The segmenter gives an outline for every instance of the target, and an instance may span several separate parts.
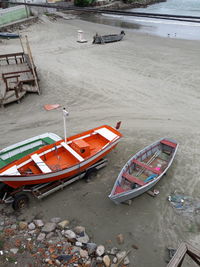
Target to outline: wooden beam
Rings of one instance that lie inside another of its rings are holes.
[[[169,267],[178,267],[181,265],[179,265],[182,261],[182,260],[184,257],[187,251],[187,247],[185,243],[183,241],[179,247],[173,257],[170,261],[168,265],[166,266]]]
[[[190,244],[185,242],[183,242],[179,247],[167,266],[168,267],[181,267],[185,256],[187,254],[191,257],[193,261],[195,261],[200,267],[200,250],[197,249]]]

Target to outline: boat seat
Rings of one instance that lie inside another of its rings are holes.
[[[124,172],[122,176],[123,177],[129,181],[129,182],[134,183],[135,183],[141,186],[145,185],[145,182],[136,177],[131,175],[127,172]]]
[[[1,173],[0,172],[0,176],[5,175],[21,175],[19,171],[18,170],[16,165],[15,165],[11,167],[5,171]]]
[[[74,150],[68,145],[64,142],[62,142],[61,145],[68,151],[76,158],[81,162],[84,161],[84,158],[83,158]]]
[[[38,154],[33,154],[32,156],[31,154],[31,159],[35,162],[38,167],[43,173],[48,173],[53,171],[46,165],[46,164],[39,156]]]
[[[159,175],[162,173],[161,171],[157,170],[156,169],[151,167],[146,164],[139,161],[135,159],[134,158],[132,162],[136,164],[137,165],[141,166],[141,167],[150,171]]]
[[[176,148],[177,144],[173,143],[173,142],[163,139],[160,143],[168,146],[174,148]]]
[[[96,130],[95,129],[95,133],[97,133],[104,137],[105,138],[109,141],[111,141],[117,137],[118,136],[111,131],[106,128],[101,128]]]

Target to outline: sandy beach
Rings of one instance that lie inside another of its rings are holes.
[[[22,100],[20,104],[11,104],[0,110],[0,149],[14,143],[45,132],[53,132],[63,137],[62,109],[47,111],[42,106],[46,104],[59,104],[67,109],[70,114],[67,123],[67,132],[68,136],[105,124],[115,126],[118,121],[122,121],[121,131],[124,136],[114,151],[107,156],[108,166],[93,176],[90,182],[80,181],[40,201],[33,200],[29,209],[22,212],[18,217],[22,218],[31,219],[37,215],[45,219],[57,216],[70,220],[72,224],[79,224],[84,226],[94,241],[112,247],[116,245],[116,236],[120,233],[124,234],[125,241],[121,248],[129,249],[133,244],[138,246],[138,250],[133,250],[130,255],[131,266],[145,267],[166,266],[165,257],[166,247],[176,247],[183,241],[189,241],[199,248],[200,236],[200,216],[184,216],[177,213],[170,205],[166,198],[175,191],[194,197],[198,197],[200,186],[199,177],[200,167],[199,163],[200,151],[200,111],[199,107],[200,99],[199,87],[200,81],[200,42],[196,41],[162,38],[134,32],[130,30],[125,30],[126,35],[123,41],[115,43],[102,45],[92,45],[92,38],[95,33],[103,34],[120,33],[120,28],[92,23],[76,19],[68,20],[60,19],[53,21],[44,16],[41,21],[19,32],[23,35],[27,35],[31,46],[33,56],[39,75],[42,94],[27,94]],[[165,136],[177,140],[180,144],[177,156],[168,173],[155,188],[161,192],[155,199],[145,194],[134,200],[131,206],[125,205],[116,205],[109,200],[108,195],[120,170],[129,157],[147,145]],[[16,40],[4,40],[0,45],[1,54],[21,51],[20,42]],[[77,43],[77,33],[80,29],[84,31],[84,36],[88,43]]]

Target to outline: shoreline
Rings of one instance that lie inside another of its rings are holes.
[[[42,92],[41,96],[29,94],[18,104],[12,104],[0,110],[0,144],[2,148],[35,135],[50,131],[62,136],[63,128],[61,110],[45,111],[43,105],[57,103],[69,109],[68,136],[105,124],[115,126],[116,122],[122,120],[120,131],[124,137],[115,150],[108,155],[108,165],[91,178],[91,183],[80,181],[46,198],[42,201],[31,200],[31,208],[18,215],[19,218],[29,221],[36,217],[49,221],[51,217],[60,217],[68,220],[75,225],[85,225],[89,236],[99,244],[106,244],[112,247],[116,245],[116,236],[121,233],[124,237],[125,243],[120,245],[120,249],[129,249],[134,243],[139,249],[130,254],[130,261],[132,265],[143,267],[165,267],[165,250],[166,246],[177,247],[181,240],[190,240],[197,248],[200,238],[197,230],[194,234],[189,231],[191,225],[198,226],[196,222],[178,214],[174,211],[166,200],[168,195],[177,190],[194,197],[198,197],[198,181],[196,174],[199,164],[199,152],[196,148],[200,143],[198,138],[200,130],[198,121],[200,117],[199,104],[199,74],[200,62],[197,56],[200,52],[199,42],[185,40],[165,38],[129,31],[123,41],[104,45],[92,45],[92,37],[98,29],[99,35],[106,32],[115,33],[116,27],[88,22],[75,19],[69,20],[59,19],[53,20],[43,15],[40,21],[19,32],[28,36],[33,56],[39,75]],[[116,206],[108,199],[108,195],[121,168],[130,156],[163,136],[172,137],[180,142],[180,148],[176,158],[166,177],[160,181],[156,187],[161,193],[154,199],[145,194],[135,199],[132,206],[120,205]],[[2,53],[10,53],[19,51],[20,45],[18,40],[5,40],[0,45]],[[78,29],[83,29],[87,43],[81,44],[77,42],[77,33]],[[11,207],[6,206],[7,211],[12,213]],[[188,180],[188,172],[191,176]]]
[[[168,0],[144,0],[141,2],[126,3],[122,1],[117,1],[107,5],[103,6],[101,6],[101,8],[110,9],[123,9],[121,10],[125,9],[138,8],[144,8],[150,5],[151,5],[162,2],[166,2]]]

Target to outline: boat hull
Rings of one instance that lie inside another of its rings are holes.
[[[34,166],[32,158],[35,154],[31,154],[20,160],[14,165],[14,163],[9,169],[8,167],[3,169],[2,174],[0,172],[0,182],[6,183],[8,185],[13,188],[18,188],[27,185],[32,185],[36,184],[47,183],[72,177],[86,170],[100,160],[106,156],[118,143],[122,135],[116,130],[108,126],[105,126],[101,129],[100,127],[95,129],[95,140],[101,139],[102,147],[97,149],[97,151],[90,155],[92,156],[87,156],[84,158],[81,157],[66,144],[64,144],[69,150],[69,147],[71,151],[80,161],[76,159],[75,163],[70,163],[70,159],[69,155],[65,157],[64,162],[67,167],[64,167],[54,171],[52,170],[46,173],[30,174],[21,175],[23,174],[16,171],[16,175],[8,174],[8,171],[11,171],[13,167],[17,167],[20,171],[21,166]],[[64,142],[61,140],[52,145],[50,145],[37,151],[38,153],[37,155],[42,162],[41,156],[45,158],[48,153],[55,153],[54,157],[59,161],[60,154],[57,154],[59,149],[64,149],[62,146]],[[90,138],[90,132],[85,132],[85,133],[77,135],[68,139],[68,143],[72,144],[74,140],[77,142],[77,140],[84,140],[80,138]],[[105,146],[105,139],[103,143],[100,136],[97,136],[98,131],[103,134],[102,129],[108,134],[107,138],[115,138],[111,141],[107,141]],[[31,167],[27,167],[28,169]]]
[[[160,140],[146,147],[142,150],[137,153],[132,157],[129,160],[126,164],[125,164],[116,180],[116,181],[109,197],[114,203],[118,204],[134,198],[146,192],[155,186],[167,172],[173,161],[177,151],[178,147],[178,143],[175,142],[177,141],[171,140],[169,141],[172,142],[177,145],[176,146],[166,168],[154,179],[151,181],[141,186],[139,186],[131,190],[127,190],[127,191],[116,194],[116,188],[121,182],[123,178],[123,173],[127,171],[127,169],[129,169],[132,164],[133,160],[138,158],[142,155],[146,153],[147,152],[149,148],[153,148],[155,150],[151,150],[155,153],[156,153],[156,146],[158,146],[163,139]]]

